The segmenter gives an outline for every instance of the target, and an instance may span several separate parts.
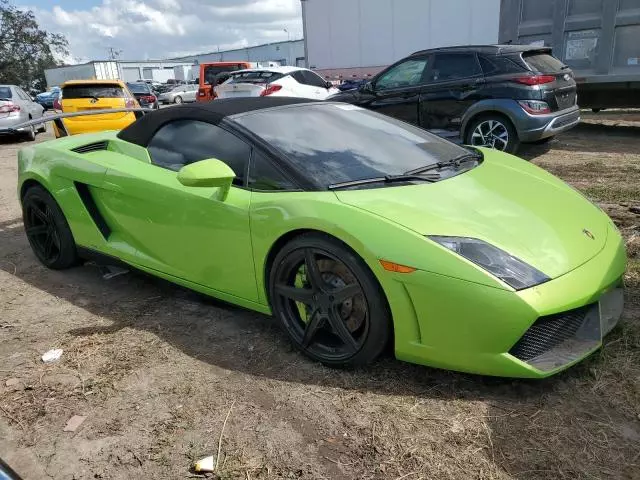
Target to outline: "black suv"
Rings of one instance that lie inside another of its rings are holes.
[[[572,71],[560,61],[551,55],[551,49],[519,45],[487,45],[442,48],[417,52],[395,63],[358,88],[333,95],[329,100],[351,103],[383,113],[414,124],[445,137],[458,136],[467,145],[486,146],[514,153],[521,142],[543,142],[579,123],[580,115],[577,103],[576,86]]]

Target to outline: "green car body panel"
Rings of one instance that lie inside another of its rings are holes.
[[[626,265],[626,254],[620,234],[606,214],[560,180],[532,164],[498,151],[483,150],[484,160],[479,166],[459,175],[434,183],[371,189],[304,192],[255,192],[233,186],[222,196],[219,188],[186,186],[178,181],[178,173],[152,165],[147,150],[119,139],[114,131],[63,138],[22,149],[19,154],[19,195],[37,181],[55,197],[67,219],[77,245],[115,257],[139,269],[203,293],[268,315],[270,311],[266,281],[268,268],[280,245],[305,230],[322,232],[341,240],[362,258],[383,289],[392,314],[396,358],[424,365],[488,375],[539,378],[550,376],[589,355],[599,344],[576,360],[551,370],[539,370],[507,353],[538,318],[596,302],[603,293],[619,284]],[[473,263],[427,238],[428,235],[467,237],[483,240],[517,257],[547,275],[551,280],[519,292]],[[75,183],[85,184],[110,231],[105,238],[80,197]],[[106,139],[109,149],[77,154],[70,149]],[[380,259],[415,268],[414,273],[396,273],[383,269]]]

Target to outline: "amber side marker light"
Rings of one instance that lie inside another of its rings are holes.
[[[417,270],[415,268],[411,267],[394,263],[389,261],[383,260],[379,260],[379,261],[383,268],[388,271],[398,273],[411,273]]]

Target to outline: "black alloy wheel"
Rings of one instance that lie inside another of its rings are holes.
[[[279,253],[274,262],[270,277],[270,295],[273,312],[293,341],[305,354],[329,366],[354,366],[370,363],[382,352],[390,336],[390,318],[383,294],[375,279],[360,259],[351,251],[329,237],[311,234],[296,238]]]
[[[37,258],[46,266],[53,269],[62,269],[70,267],[76,264],[78,259],[75,243],[69,227],[60,208],[51,195],[43,187],[35,186],[28,190],[23,199],[22,205],[23,209],[23,222],[28,240]]]

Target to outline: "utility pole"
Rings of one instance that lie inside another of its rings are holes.
[[[122,51],[123,50],[117,50],[112,47],[108,47],[109,56],[109,60],[115,60],[121,55]]]

